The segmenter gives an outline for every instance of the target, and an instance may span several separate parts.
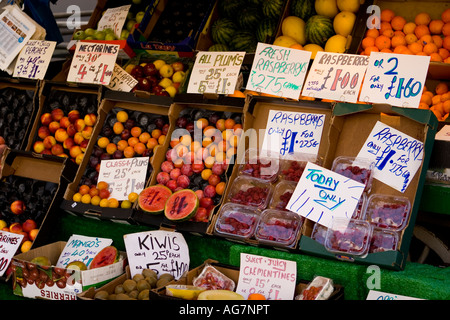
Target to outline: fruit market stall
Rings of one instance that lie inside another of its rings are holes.
[[[45,40],[45,31],[25,32],[28,42],[15,44],[14,55],[3,61],[0,94],[0,238],[5,244],[0,254],[0,300],[151,300],[177,304],[198,300],[358,300],[401,299],[450,300],[448,233],[448,149],[450,9],[447,1],[282,0],[259,1],[225,0],[190,2],[170,0],[136,1],[129,5],[121,1],[98,0],[88,24],[74,30],[61,71],[55,76],[51,56],[53,42]],[[15,15],[30,18],[15,5],[7,4],[2,21],[18,21]],[[11,29],[6,22],[0,28]]]

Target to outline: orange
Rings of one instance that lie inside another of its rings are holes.
[[[437,95],[441,95],[448,92],[449,91],[449,87],[448,87],[447,83],[443,82],[439,82],[436,86],[435,91]]]
[[[303,50],[303,46],[300,44],[297,43],[292,45],[291,44],[290,48],[301,50]],[[240,92],[242,93],[243,92],[239,91]],[[244,96],[245,98],[245,93]]]
[[[391,21],[391,23],[392,29],[397,30],[402,30],[407,21],[406,20],[404,17],[400,16],[395,16]]]
[[[422,109],[428,110],[429,109],[429,105],[426,104],[422,102],[420,104],[419,102],[419,107],[417,108]]]
[[[429,35],[423,35],[423,36],[419,38],[419,42],[423,45],[425,46],[426,44],[434,42],[433,41],[431,35],[427,34]]]
[[[425,90],[424,88],[423,95],[429,95],[431,99],[434,95],[433,92],[428,90]]]
[[[394,31],[394,36],[396,36],[396,35],[405,37],[406,36],[404,32],[399,30],[395,30],[397,31]]]
[[[444,63],[449,63],[450,65],[450,57],[447,57],[444,61]]]
[[[441,36],[438,35],[434,35],[430,38],[432,38],[432,42],[439,48],[442,48],[443,44],[443,40]]]
[[[373,28],[375,29],[368,29],[366,32],[365,36],[367,37],[376,38],[380,34],[378,30],[378,29]]]
[[[427,55],[431,55],[433,53],[437,53],[438,51],[438,50],[437,46],[433,43],[428,43],[424,45],[423,52],[427,54]]]
[[[397,46],[396,48],[394,48],[393,52],[396,53],[402,53],[407,50],[412,53],[407,47],[403,45],[401,45]]]
[[[380,50],[384,49],[385,48],[390,48],[391,46],[391,40],[387,36],[381,35],[375,39],[375,46]]]
[[[371,52],[378,52],[380,51],[376,46],[372,46],[365,49],[365,55],[370,55]]]
[[[450,100],[445,100],[447,101],[443,102],[443,109],[446,114],[448,114],[450,111]]]
[[[394,30],[390,29],[387,29],[383,31],[382,35],[384,35],[390,38],[392,38],[394,35]]]
[[[429,24],[428,26],[431,34],[441,34],[443,26],[444,26],[444,22],[441,20],[432,20]]]
[[[450,92],[447,92],[441,95],[441,102],[444,102],[450,100]]]
[[[97,183],[97,188],[98,190],[107,189],[109,185],[108,183],[104,181],[101,181]]]
[[[439,103],[435,105],[433,105],[433,106],[435,110],[439,111],[442,115],[442,117],[445,113],[443,106],[443,103]]]
[[[229,118],[230,119],[226,119],[225,122],[225,128],[228,129],[232,129],[235,124],[235,121],[233,119]]]
[[[362,41],[361,45],[363,49],[366,49],[367,48],[375,45],[375,38],[369,37],[365,37]]]
[[[450,22],[450,8],[448,8],[442,12],[441,17],[442,21],[445,23],[446,23]]]
[[[417,25],[414,31],[415,34],[418,39],[425,35],[430,34],[430,32],[428,26],[424,25]]]
[[[435,110],[437,109],[433,107],[435,106],[431,107],[430,109],[435,115],[439,120],[443,115],[440,111],[441,110]]]
[[[414,21],[416,24],[417,25],[428,25],[430,23],[431,19],[430,15],[429,14],[425,12],[420,12],[422,13],[417,14]]]
[[[422,94],[420,101],[422,103],[424,103],[428,105],[428,106],[431,105],[432,101],[431,96],[430,96],[427,94]]]
[[[446,36],[443,40],[443,48],[444,48],[450,51],[450,36]]]
[[[412,34],[408,34],[405,36],[405,40],[408,45],[413,43],[417,41],[418,40],[416,36],[414,35],[416,34],[410,33]]]
[[[388,53],[392,53],[392,50],[387,48],[380,50],[380,52]]]
[[[388,22],[382,22],[380,23],[380,27],[379,31],[381,35],[385,30],[392,29],[393,29],[390,23]]]
[[[261,294],[257,293],[251,293],[250,295],[249,293],[247,300],[266,300],[265,296]]]
[[[412,51],[407,48],[407,47],[402,46],[400,47],[405,47],[398,53],[405,54],[413,55]]]
[[[433,96],[432,99],[432,105],[436,105],[436,104],[440,103],[441,95],[439,94],[437,94]]]
[[[228,95],[230,97],[236,97],[245,98],[245,94],[242,92],[238,90],[234,90],[234,92],[233,93]]]
[[[382,22],[391,22],[392,20],[395,16],[395,12],[393,10],[389,9],[383,9],[380,14],[380,18]]]
[[[408,22],[404,25],[403,30],[403,32],[406,34],[413,34],[414,32],[414,28],[415,30],[416,24],[413,22]]]
[[[405,37],[396,35],[391,40],[391,47],[394,48],[400,45],[401,45],[405,46],[407,43]]]
[[[444,48],[439,48],[438,52],[440,56],[441,56],[443,60],[447,59],[450,55],[450,51]]]
[[[442,62],[443,60],[441,56],[440,57],[439,53],[435,52],[436,53],[431,53],[430,56],[430,61],[437,62]]]
[[[450,36],[450,22],[446,22],[448,23],[445,23],[442,29],[442,34],[445,36]]]

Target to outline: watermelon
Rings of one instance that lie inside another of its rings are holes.
[[[276,30],[278,22],[274,19],[266,18],[260,22],[255,32],[255,35],[258,42],[260,42],[265,43],[267,38],[268,38],[272,37]]]
[[[118,261],[119,261],[120,255],[119,251],[113,246],[108,246],[104,248],[99,252],[97,254],[92,260],[89,264],[89,269],[93,269],[110,265]]]
[[[228,46],[225,44],[213,44],[213,45],[209,47],[208,51],[218,51],[223,52],[230,51]]]
[[[285,0],[267,0],[262,3],[262,10],[265,17],[278,19],[283,12],[285,4]]]
[[[159,184],[157,185],[148,187],[141,191],[138,197],[138,204],[141,209],[145,212],[152,214],[162,214],[164,210],[167,199],[172,195],[172,191],[167,187]]]
[[[328,39],[335,34],[333,26],[333,20],[325,16],[321,15],[314,15],[307,20],[305,28],[306,37],[308,43],[316,44],[323,47]]]
[[[246,4],[246,0],[219,0],[218,5],[219,13],[220,17],[235,19],[240,11]]]
[[[211,36],[214,43],[224,44],[228,45],[231,40],[238,29],[237,26],[231,19],[227,18],[220,18],[214,22],[211,28]]]
[[[179,222],[188,220],[194,216],[199,206],[199,200],[196,193],[192,190],[188,189],[183,189],[173,193],[167,200],[165,205],[164,214],[167,219],[175,222]]]
[[[244,51],[248,53],[255,52],[257,44],[256,36],[251,32],[247,31],[238,31],[234,36],[230,43],[230,46],[232,50],[237,51]]]
[[[248,31],[252,31],[256,29],[260,21],[262,20],[263,16],[261,11],[258,7],[250,5],[244,8],[239,12],[238,17],[238,23],[241,29],[247,30]]]
[[[317,14],[315,10],[315,0],[292,0],[290,9],[291,11],[291,15],[297,16],[305,21],[306,21],[312,16]]]

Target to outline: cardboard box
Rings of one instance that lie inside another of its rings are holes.
[[[324,115],[323,126],[323,130],[321,138],[320,145],[317,156],[320,159],[325,158],[328,148],[329,123],[331,119],[332,110],[332,106],[329,102],[309,101],[305,100],[295,101],[284,100],[279,98],[250,96],[245,107],[244,120],[244,131],[249,138],[245,140],[245,144],[239,146],[238,157],[250,148],[254,148],[261,150],[263,145],[264,133],[267,126],[268,117],[270,110],[276,110],[290,112],[294,112],[311,113]],[[239,174],[238,166],[235,166],[232,173],[223,198],[228,199],[231,187]],[[295,249],[301,233],[300,232],[292,247],[276,246],[270,247],[274,249],[291,251]],[[226,237],[230,240],[247,243],[252,245],[267,246],[258,242],[254,237],[244,241]],[[219,215],[215,214],[208,228],[208,234],[214,234],[214,229]],[[257,141],[255,142],[248,133],[254,129],[256,132]],[[283,180],[279,175],[276,181],[272,183],[274,187]],[[224,200],[221,207],[227,202]],[[279,160],[283,160],[282,155]]]
[[[66,244],[63,240],[33,249],[27,252],[16,255],[13,259],[11,263],[13,270],[13,292],[15,295],[38,299],[55,300],[76,300],[79,293],[86,290],[91,287],[99,287],[105,283],[123,274],[127,261],[125,253],[121,252],[121,260],[111,265],[106,266],[90,270],[78,271],[63,268],[59,268],[53,265],[58,259]],[[53,266],[47,267],[39,266],[30,262],[34,257],[45,256],[49,258]],[[44,278],[50,280],[50,283],[33,280],[33,276],[32,271],[36,269],[39,270],[39,279]],[[24,269],[28,273],[26,277],[24,274]]]
[[[419,1],[413,0],[368,0],[367,2],[380,7],[380,11],[387,8],[393,10],[396,14],[405,18],[407,22],[414,21],[416,15],[422,12],[427,12],[430,16],[432,20],[437,19],[441,19],[441,14],[445,9],[450,8],[449,2],[445,0],[423,0]],[[441,62],[430,62],[427,78],[430,79],[443,79],[450,80],[450,64]],[[374,12],[367,13],[365,10],[361,16],[361,24],[359,24],[360,29],[363,30],[362,37],[358,37],[360,41],[355,43],[357,46],[355,53],[359,52],[361,42],[367,29],[366,21]]]
[[[201,273],[205,266],[210,265],[229,278],[235,282],[236,286],[239,280],[240,269],[238,267],[220,263],[218,261],[211,259],[207,259],[203,264],[197,267],[192,269],[184,276],[177,281],[173,281],[167,284],[192,285],[194,280],[194,279],[198,277]],[[183,299],[166,295],[166,287],[150,291],[150,300],[177,300],[179,301]],[[338,284],[334,284],[334,290],[328,300],[340,300],[344,299],[344,288]],[[308,281],[300,279],[295,289],[294,297],[302,292],[308,285]]]
[[[73,196],[78,190],[80,182],[88,167],[90,158],[106,120],[108,113],[114,108],[120,108],[129,111],[135,111],[152,114],[167,116],[169,111],[169,107],[172,100],[170,98],[161,96],[153,96],[149,99],[136,97],[131,93],[108,91],[103,99],[98,112],[98,119],[93,131],[82,162],[79,167],[75,179],[68,186],[61,204],[61,208],[71,214],[78,215],[104,220],[108,220],[121,223],[136,224],[132,217],[133,209],[113,208],[107,208],[79,202],[72,201]],[[157,157],[160,152],[161,146],[155,148],[155,150],[150,159],[149,166],[150,174],[149,179],[153,175],[157,167]]]
[[[169,115],[170,127],[167,136],[171,137],[172,133],[176,127],[176,121],[183,110],[188,109],[215,111],[226,111],[232,113],[242,113],[245,100],[242,98],[229,97],[221,95],[207,96],[192,94],[180,94],[174,97],[174,103],[170,106]],[[135,211],[133,217],[135,221],[141,224],[156,226],[163,226],[170,229],[189,232],[199,235],[205,234],[209,222],[203,222],[185,221],[176,223],[169,220],[163,215],[153,215],[145,213],[135,204]],[[155,154],[152,164],[154,169],[151,179],[148,181],[147,186],[157,185],[156,178],[157,174],[161,171],[161,164],[166,160],[166,152],[169,148],[171,139],[166,139],[162,147],[161,152]],[[232,169],[232,165],[229,165],[225,175],[227,176]],[[212,215],[211,213],[210,220]]]
[[[175,9],[169,8],[171,0],[154,0],[149,7],[140,25],[130,35],[127,41],[128,45],[134,50],[140,51],[145,50],[167,51],[178,52],[178,56],[192,56],[200,35],[203,31],[214,5],[216,1],[212,0],[207,0],[204,5],[192,9],[191,14],[204,13],[202,20],[189,29],[179,31],[184,31],[182,36],[186,36],[184,39],[178,42],[168,42],[163,39],[156,39],[156,37],[164,37],[163,30],[159,31],[158,29],[163,23],[162,19],[166,16],[165,9],[172,10]],[[185,9],[179,8],[182,16],[186,16]],[[158,34],[152,34],[152,30],[158,30]],[[176,21],[169,21],[170,25],[176,24]]]
[[[51,238],[58,221],[59,205],[68,183],[72,181],[75,176],[76,170],[75,164],[66,158],[50,156],[40,155],[25,151],[6,149],[3,158],[4,163],[0,176],[2,176],[2,184],[9,187],[15,196],[28,194],[29,199],[22,198],[31,213],[25,212],[22,216],[5,218],[8,214],[10,203],[2,203],[2,206],[9,208],[4,210],[3,214],[6,221],[10,218],[17,222],[23,223],[28,217],[36,221],[39,231],[32,245],[33,248],[47,243]],[[38,208],[31,209],[31,206],[44,205],[44,198],[51,197],[45,200],[47,206],[38,211]],[[27,182],[34,182],[27,194]],[[23,193],[19,193],[19,187],[22,183],[25,187]]]
[[[370,253],[365,257],[350,256],[344,255],[339,256],[326,250],[324,246],[310,237],[314,223],[308,219],[299,242],[299,251],[323,257],[365,264],[374,264],[390,269],[401,270],[405,267],[416,218],[418,212],[427,169],[430,159],[436,131],[438,123],[436,117],[428,110],[393,107],[386,105],[372,105],[337,103],[334,107],[328,135],[328,148],[322,165],[330,170],[334,159],[339,156],[346,156],[355,157],[359,152],[376,122],[380,121],[424,143],[424,154],[421,166],[410,182],[406,191],[402,193],[375,179],[372,183],[372,188],[369,195],[376,193],[408,197],[411,204],[411,209],[408,224],[404,230],[400,232],[398,249],[394,251],[389,251]]]
[[[1,120],[0,129],[0,136],[3,136],[7,145],[12,149],[25,150],[38,108],[38,95],[41,82],[40,81],[24,79],[0,78],[0,94],[2,101],[0,104],[0,116]],[[12,97],[8,96],[12,92],[16,94]],[[9,138],[12,138],[11,142]]]

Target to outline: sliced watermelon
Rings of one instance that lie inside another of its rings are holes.
[[[172,191],[167,187],[159,184],[157,185],[148,187],[141,191],[138,198],[138,204],[141,209],[145,212],[152,214],[162,214],[164,210],[167,199],[172,195]]]
[[[179,222],[188,220],[195,215],[199,205],[199,201],[197,196],[195,192],[189,189],[184,189],[177,191],[170,196],[166,203],[164,211],[165,217],[170,220],[175,222]]]

